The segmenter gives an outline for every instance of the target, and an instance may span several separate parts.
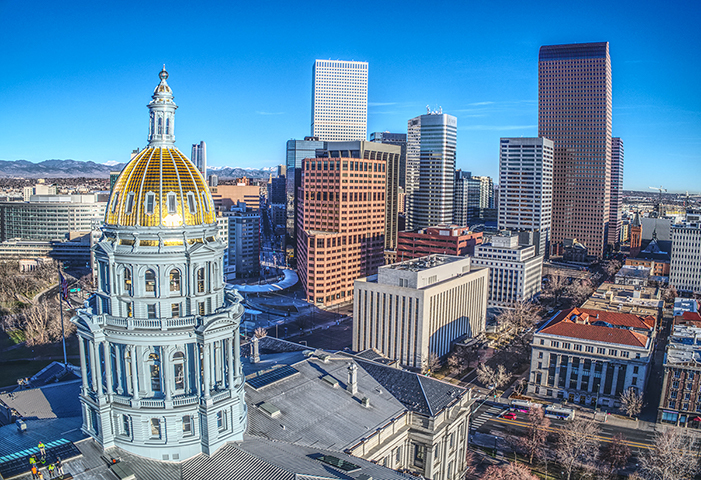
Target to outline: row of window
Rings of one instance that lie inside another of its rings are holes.
[[[152,269],[147,269],[144,275],[144,284],[146,292],[156,294],[157,290],[156,275]],[[177,269],[172,269],[169,274],[170,292],[181,292],[181,272]],[[206,293],[206,281],[205,268],[203,267],[196,270],[195,280],[197,293]],[[125,268],[123,275],[123,291],[128,294],[132,295],[133,280],[131,268]]]
[[[174,192],[168,192],[166,196],[166,203],[169,216],[177,214],[177,194]],[[144,204],[146,215],[152,215],[155,210],[155,203],[156,193],[147,191]],[[128,192],[126,197],[124,211],[124,215],[131,215],[134,211],[134,206],[135,192]],[[197,202],[194,192],[187,192],[186,196],[188,208],[191,215],[197,215]],[[201,191],[202,202],[205,213],[210,213],[210,205],[205,191]],[[115,192],[111,210],[112,213],[116,213],[119,203],[120,191]]]
[[[149,438],[153,440],[162,440],[165,427],[165,421],[161,418],[151,418],[149,422]],[[185,415],[180,418],[182,437],[190,437],[195,434],[194,419],[192,415]],[[131,437],[132,433],[132,418],[128,415],[122,415],[121,424],[121,429],[120,433],[122,436]],[[217,428],[221,432],[227,429],[227,418],[226,411],[219,411],[217,414]]]
[[[579,344],[572,344],[568,342],[562,342],[562,347],[560,341],[550,340],[550,346],[554,348],[560,348],[568,350],[582,351],[583,345]],[[602,355],[607,355],[607,349],[604,347],[596,347],[588,345],[584,346],[584,351],[588,353],[595,353]],[[620,351],[616,349],[610,349],[609,347],[608,352],[608,356],[619,357],[619,353],[621,358],[630,358],[630,351]],[[641,358],[641,353],[636,353],[634,358],[639,359]],[[545,345],[545,340],[540,338],[540,345]]]

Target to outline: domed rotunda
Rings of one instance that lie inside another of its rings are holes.
[[[238,292],[225,290],[223,279],[223,261],[225,245],[218,237],[213,200],[204,179],[192,162],[174,146],[175,106],[165,66],[148,107],[150,111],[148,145],[127,164],[114,185],[106,211],[102,239],[93,247],[97,265],[96,292],[72,320],[77,326],[81,359],[82,385],[80,399],[83,412],[83,430],[107,449],[115,446],[139,455],[158,460],[184,460],[202,452],[211,454],[226,442],[242,440],[247,418],[239,343],[239,326],[243,311]]]

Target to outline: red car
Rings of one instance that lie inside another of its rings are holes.
[[[512,412],[507,412],[509,413],[505,413],[503,416],[504,419],[512,420],[516,420],[517,419],[517,415],[516,414]]]

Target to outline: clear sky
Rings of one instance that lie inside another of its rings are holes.
[[[458,167],[497,178],[499,136],[537,136],[537,58],[540,45],[609,41],[613,69],[613,134],[623,138],[625,151],[625,189],[646,189],[660,185],[675,191],[701,192],[701,2],[686,1],[660,2],[644,1],[529,2],[519,1],[253,2],[51,1],[0,0],[0,159],[39,161],[50,159],[92,160],[99,163],[128,161],[131,150],[146,145],[148,104],[162,64],[166,64],[178,108],[175,132],[179,148],[189,156],[191,144],[206,140],[210,166],[263,167],[284,163],[285,141],[309,135],[311,115],[311,75],[314,58],[369,61],[368,131],[406,132],[406,120],[425,112],[427,105],[458,117]]]

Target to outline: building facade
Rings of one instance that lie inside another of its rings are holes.
[[[401,149],[398,171],[399,188],[403,190],[406,188],[406,168],[407,146],[407,134],[384,132],[374,132],[370,134],[370,141],[395,145],[399,145]]]
[[[655,317],[578,308],[558,312],[535,333],[533,339],[528,394],[551,399],[563,400],[582,405],[616,407],[620,405],[620,394],[632,387],[637,391],[644,391],[649,376],[654,346],[656,321]]]
[[[532,232],[533,243],[536,247],[536,255],[546,256],[548,247],[552,221],[553,159],[554,155],[553,142],[545,138],[500,138],[500,178],[498,220],[498,228],[519,232]]]
[[[102,239],[94,248],[97,265],[96,292],[72,320],[77,325],[82,381],[80,399],[83,416],[83,431],[95,439],[104,450],[114,447],[154,460],[181,461],[202,453],[211,454],[228,442],[242,440],[247,416],[239,349],[239,324],[244,311],[238,293],[224,290],[223,275],[224,242],[218,236],[213,200],[200,172],[174,145],[174,113],[176,108],[164,68],[149,106],[150,114],[149,145],[127,164],[114,186],[105,217]]]
[[[681,224],[672,225],[672,247],[670,267],[670,285],[674,286],[678,291],[697,293],[701,293],[701,223],[697,222],[686,222]]]
[[[434,254],[440,254],[458,256],[474,255],[475,246],[482,243],[482,232],[471,232],[468,227],[460,227],[456,225],[440,225],[422,230],[398,232],[397,260],[402,261]]]
[[[518,301],[528,301],[541,291],[543,255],[536,255],[536,247],[532,245],[519,245],[519,236],[506,232],[505,234],[492,236],[486,239],[484,243],[475,247],[475,252],[472,260],[474,267],[482,267],[489,270],[489,276],[488,297],[490,306],[509,306]]]
[[[609,233],[608,243],[612,245],[619,245],[620,234],[622,219],[623,197],[624,150],[623,143],[620,137],[612,137],[611,160],[610,214],[608,234]]]
[[[205,179],[207,179],[207,175],[206,173],[207,167],[207,163],[206,144],[203,140],[198,144],[193,144],[192,147],[191,160],[195,165]]]
[[[316,60],[313,66],[312,109],[311,135],[323,141],[367,140],[367,106],[368,62],[330,60]]]
[[[473,176],[470,172],[459,170],[455,171],[454,190],[454,198],[453,223],[460,225],[470,225],[491,220],[494,216],[495,202],[494,185],[491,177],[485,176]]]
[[[304,158],[301,185],[297,201],[298,205],[297,263],[299,276],[306,293],[307,301],[327,305],[350,301],[353,294],[353,281],[357,278],[374,274],[384,262],[386,203],[386,174],[388,150],[394,150],[399,157],[399,147],[364,142],[338,142],[335,148],[317,152],[317,158]]]
[[[304,158],[316,158],[316,150],[326,148],[326,142],[318,140],[318,137],[305,137],[304,140],[288,140],[286,145],[286,222],[287,236],[294,241],[292,243],[296,249],[296,237],[297,199],[298,191],[301,187],[301,183],[303,162]]]
[[[420,126],[418,130],[410,128],[407,139],[407,175],[418,175],[418,178],[412,178],[412,190],[409,194],[409,202],[407,214],[407,229],[423,229],[434,225],[447,224],[453,222],[453,201],[457,132],[457,118],[440,112],[431,112],[418,118]],[[416,168],[415,147],[418,142],[418,172]],[[411,127],[416,118],[409,121]],[[413,166],[409,172],[409,164]]]
[[[473,337],[484,331],[486,320],[488,270],[473,267],[469,257],[458,257],[443,255],[432,255],[381,267],[377,275],[357,280],[355,284],[353,330],[353,350],[358,351],[374,349],[408,367],[425,370],[431,353],[442,357],[448,353],[454,341],[460,338]]]
[[[539,112],[538,135],[552,140],[554,145],[552,240],[552,251],[558,255],[562,254],[561,244],[566,239],[576,238],[585,245],[591,255],[602,257],[609,238],[608,229],[610,218],[612,130],[612,92],[611,65],[608,42],[546,46],[541,47],[539,55]]]
[[[239,202],[238,206],[223,214],[228,220],[228,244],[227,249],[228,263],[227,276],[235,274],[235,278],[244,278],[255,277],[260,274],[260,211],[248,208],[245,204]]]

